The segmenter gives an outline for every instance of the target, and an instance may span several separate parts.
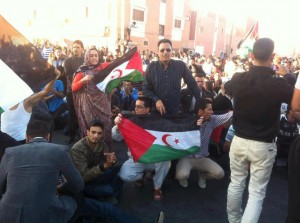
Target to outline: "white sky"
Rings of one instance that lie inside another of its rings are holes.
[[[271,0],[273,1],[262,0],[194,0],[195,7],[214,10],[225,15],[227,11],[227,16],[232,18],[235,21],[239,21],[247,15],[257,19],[259,23],[259,37],[268,37],[273,39],[275,43],[275,51],[283,55],[292,55],[294,50],[300,54],[300,27],[299,29],[300,19],[299,0]]]
[[[286,1],[276,0],[271,1],[263,0],[192,0],[192,7],[205,10],[217,11],[221,14],[224,14],[231,18],[237,22],[242,21],[248,15],[256,18],[259,22],[259,33],[260,37],[271,37],[275,42],[276,51],[283,55],[291,55],[295,47],[296,52],[300,53],[300,30],[298,25],[300,22],[299,0],[284,0]],[[26,14],[33,11],[33,6],[38,6],[38,8],[45,6],[45,10],[54,9],[48,6],[57,6],[54,10],[63,14],[68,12],[70,8],[73,4],[80,4],[84,5],[87,0],[49,0],[28,0],[24,1],[20,0],[0,0],[0,14],[4,15],[14,25],[22,27],[22,18],[27,17]],[[46,19],[51,22],[51,17]],[[54,28],[49,25],[50,30]]]

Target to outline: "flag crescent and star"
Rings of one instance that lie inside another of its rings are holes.
[[[189,117],[189,121],[186,117],[179,126],[178,123],[174,123],[172,119],[162,118],[154,116],[148,115],[139,120],[140,117],[136,116],[132,118],[126,118],[123,114],[122,123],[118,126],[132,155],[135,162],[148,163],[153,163],[175,159],[177,159],[200,151],[200,134],[199,127],[196,126],[192,128],[190,123],[194,121],[195,117]],[[184,125],[186,124],[187,128]]]

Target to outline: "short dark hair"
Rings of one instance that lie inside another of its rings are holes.
[[[207,106],[208,104],[212,104],[212,101],[208,99],[204,98],[205,99],[197,99],[195,103],[194,110],[194,114],[197,115],[199,110],[202,109],[200,110],[204,110]]]
[[[171,40],[165,38],[160,40],[159,39],[157,46],[158,47],[159,47],[161,43],[169,43],[171,46],[172,48],[172,44]]]
[[[104,124],[101,120],[97,119],[92,120],[89,124],[89,128],[88,129],[89,131],[92,126],[96,126],[101,128],[104,129]]]
[[[76,43],[77,44],[81,45],[81,46],[84,50],[84,46],[82,41],[80,40],[75,40],[72,45]]]
[[[56,50],[62,50],[61,46],[55,46],[53,50],[55,51]]]
[[[226,81],[224,85],[224,89],[225,93],[229,95],[229,96],[233,96],[232,88],[232,84],[231,80],[227,80],[229,81]]]
[[[268,60],[272,54],[274,50],[274,41],[269,38],[259,38],[254,44],[253,49],[253,53],[254,57],[256,60],[264,62]]]
[[[32,120],[34,121],[30,121],[27,126],[26,135],[30,137],[30,138],[41,137],[47,137],[50,131],[48,126],[46,122],[42,120]]]
[[[147,108],[151,108],[152,106],[152,101],[149,97],[145,96],[141,96],[136,99],[144,102],[144,106]]]

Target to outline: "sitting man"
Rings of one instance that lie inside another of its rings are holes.
[[[49,222],[65,223],[71,218],[77,207],[75,200],[71,197],[66,195],[58,196],[56,190],[59,178],[62,174],[67,181],[65,185],[71,193],[78,193],[83,189],[84,183],[82,178],[73,163],[67,147],[47,142],[49,138],[49,131],[46,122],[39,120],[29,122],[26,133],[26,138],[27,144],[11,147],[6,149],[0,165],[0,186],[1,190],[0,197],[0,223],[17,222],[28,222],[32,223]]]
[[[104,141],[103,138],[104,125],[102,121],[98,120],[92,120],[87,131],[87,136],[82,139],[73,145],[71,152],[72,157],[76,167],[77,167],[85,182],[84,194],[89,197],[102,200],[102,199],[110,201],[115,204],[117,203],[116,197],[120,191],[123,184],[123,182],[118,175],[120,167],[115,165],[117,161],[116,157],[114,152],[110,152],[108,147]]]
[[[136,181],[140,181],[140,183],[143,183],[143,179],[145,170],[155,170],[155,175],[153,176],[154,188],[153,196],[154,200],[158,201],[162,199],[162,192],[161,187],[165,178],[168,173],[170,166],[170,161],[158,162],[160,163],[147,164],[135,162],[134,161],[130,152],[128,152],[129,158],[123,165],[120,171],[120,177],[125,181],[129,182]],[[138,115],[144,115],[149,113],[151,108],[151,99],[147,97],[139,97],[136,102],[135,107],[135,113]],[[118,126],[116,126],[122,122],[122,116],[120,113],[115,119],[115,125],[112,130],[112,138],[118,141],[121,141],[123,138],[121,134],[118,130]],[[142,184],[140,187],[144,186]]]
[[[224,124],[229,121],[232,116],[233,112],[231,111],[225,114],[221,115],[213,115],[212,104],[211,100],[205,99],[201,99],[196,101],[195,108],[195,114],[201,117],[196,123],[202,127],[200,127],[201,139],[201,151],[195,154],[190,155],[179,160],[176,167],[176,177],[182,187],[188,187],[188,180],[190,173],[191,169],[196,169],[198,172],[199,181],[198,182],[199,187],[203,189],[206,187],[206,179],[222,179],[224,176],[224,172],[222,168],[215,162],[209,158],[208,159],[209,154],[208,149],[210,136],[214,128]]]

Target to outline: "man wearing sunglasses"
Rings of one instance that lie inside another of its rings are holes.
[[[183,61],[171,59],[172,53],[172,42],[168,39],[161,39],[158,43],[158,49],[159,61],[153,61],[149,64],[145,73],[145,78],[143,84],[143,89],[144,95],[150,97],[154,102],[156,111],[162,114],[176,114],[179,112],[181,84],[182,78],[187,85],[187,86],[191,91],[193,95],[196,99],[200,97],[200,92],[195,80],[192,76],[191,72]]]

